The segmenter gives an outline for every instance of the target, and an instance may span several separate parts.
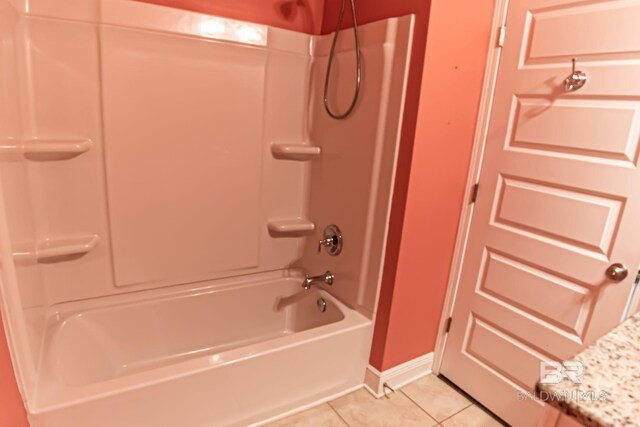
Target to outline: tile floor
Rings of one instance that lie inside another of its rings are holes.
[[[337,399],[268,425],[272,427],[406,427],[420,426],[429,427],[435,426],[452,427],[499,427],[503,425],[435,375],[429,375],[407,385],[398,390],[387,398],[376,399],[364,388]]]

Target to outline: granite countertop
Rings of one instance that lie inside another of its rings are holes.
[[[631,317],[577,355],[572,359],[582,363],[584,370],[580,378],[580,385],[565,379],[558,384],[538,384],[536,388],[539,396],[548,403],[587,426],[640,426],[640,313]]]

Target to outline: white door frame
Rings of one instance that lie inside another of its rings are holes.
[[[506,20],[508,5],[509,0],[496,0],[495,7],[482,91],[476,126],[472,153],[464,198],[465,202],[462,208],[450,274],[434,352],[433,372],[439,375],[447,336],[445,329],[448,319],[452,314],[468,238],[474,205],[471,201],[474,185],[478,182],[489,123],[502,48],[499,46],[501,29]]]

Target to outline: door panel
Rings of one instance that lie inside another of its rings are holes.
[[[543,271],[530,264],[516,260],[508,255],[487,251],[483,263],[478,290],[478,294],[507,302],[510,306],[530,311],[539,319],[578,337],[582,336],[593,296],[593,290],[581,286],[557,276]],[[554,299],[550,301],[547,295],[553,295]]]
[[[556,100],[551,106],[547,100],[531,98],[520,98],[517,105],[514,137],[508,143],[507,150],[512,151],[520,150],[526,153],[575,159],[581,161],[605,162],[611,160],[633,163],[637,162],[638,134],[637,119],[640,109],[640,103],[630,101],[576,100]],[[552,135],[545,130],[551,128],[556,132]]]
[[[493,325],[478,317],[472,316],[468,344],[465,350],[472,358],[476,358],[479,363],[486,365],[499,374],[511,379],[515,383],[524,388],[535,379],[531,370],[527,369],[527,365],[538,364],[542,360],[547,360],[548,357],[526,345],[519,339],[502,330],[499,326]],[[505,352],[516,356],[506,359],[500,357]]]
[[[527,59],[547,59],[569,55],[580,56],[599,54],[605,55],[616,54],[638,54],[640,42],[640,32],[628,31],[637,25],[637,18],[640,14],[640,5],[634,0],[609,2],[603,1],[576,2],[577,1],[546,5],[541,7],[542,2],[537,3],[535,9],[529,10],[527,30],[529,45]]]
[[[502,55],[480,174],[480,189],[470,226],[441,373],[514,426],[536,426],[542,406],[529,399],[518,399],[518,392],[531,392],[538,380],[540,360],[566,360],[619,323],[635,274],[618,283],[607,279],[604,272],[611,263],[622,262],[634,273],[640,263],[640,171],[638,167],[638,144],[640,140],[640,34],[636,28],[640,18],[640,0],[583,1],[555,0],[510,0],[506,24],[508,31]],[[564,92],[563,80],[571,73],[571,59],[577,56],[577,69],[587,72],[587,84],[576,92]]]
[[[612,238],[615,231],[621,209],[621,201],[546,184],[541,185],[531,181],[501,176],[498,185],[497,209],[491,220],[497,226],[511,227],[513,232],[529,233],[531,237],[583,248],[598,254],[608,254],[611,248]],[[580,212],[581,216],[579,220],[572,216],[576,212]]]

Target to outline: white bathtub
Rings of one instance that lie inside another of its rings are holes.
[[[91,303],[86,301],[61,305],[51,313],[41,364],[34,408],[30,408],[32,426],[96,427],[107,426],[211,426],[244,425],[263,421],[328,397],[348,391],[362,384],[366,366],[371,332],[371,321],[345,306],[326,292],[315,289],[306,291],[301,288],[302,277],[271,277],[258,281],[217,284],[143,297],[122,296]],[[317,306],[318,298],[326,300],[326,311],[320,312]]]

